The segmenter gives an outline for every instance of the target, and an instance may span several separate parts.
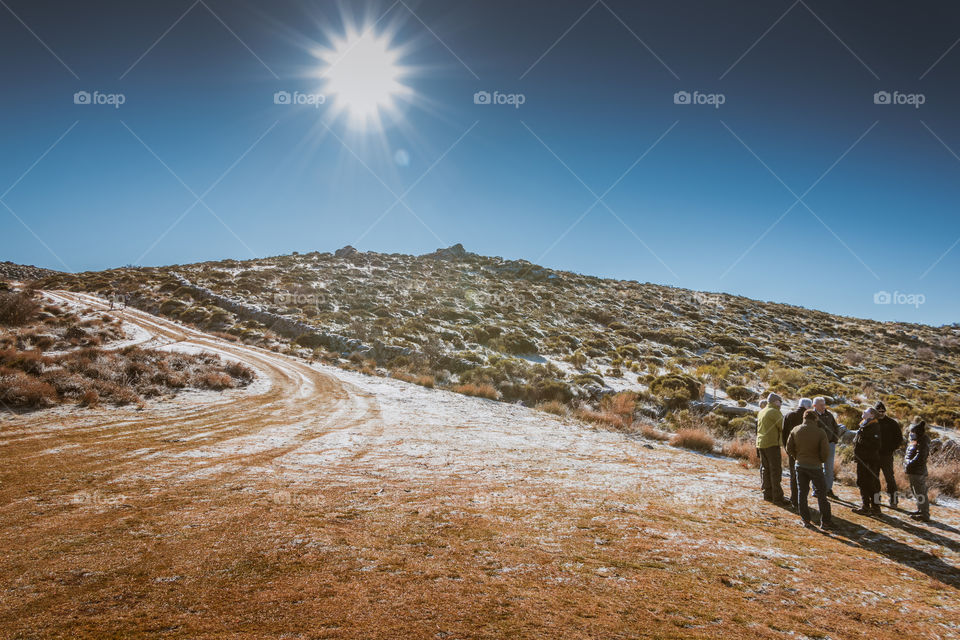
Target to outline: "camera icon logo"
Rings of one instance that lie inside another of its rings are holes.
[[[674,94],[673,98],[674,104],[682,105],[691,104],[691,94],[686,91],[679,91]]]
[[[874,103],[880,105],[891,104],[891,94],[886,91],[879,91],[874,94]]]
[[[873,296],[875,304],[891,304],[892,298],[891,294],[886,291],[878,291]]]
[[[75,104],[80,105],[84,105],[91,104],[91,94],[86,91],[79,91],[74,93],[73,100]]]
[[[287,91],[277,91],[274,95],[274,103],[280,105],[287,105],[291,104],[291,94]]]
[[[473,95],[474,103],[478,105],[482,105],[491,104],[491,94],[487,91],[478,91]]]

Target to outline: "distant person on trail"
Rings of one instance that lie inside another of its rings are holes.
[[[780,506],[786,506],[790,504],[784,498],[781,482],[781,452],[783,423],[784,419],[780,409],[783,400],[776,393],[769,393],[767,407],[758,413],[757,442],[756,446],[761,465],[761,482],[764,499]]]
[[[903,435],[901,425],[894,419],[886,415],[886,409],[883,402],[878,402],[874,408],[877,413],[881,439],[880,456],[880,468],[884,477],[891,507],[896,508],[898,501],[898,489],[895,478],[893,457],[895,452],[903,445]]]
[[[803,423],[789,434],[786,446],[788,454],[796,461],[796,473],[799,486],[799,501],[798,510],[804,527],[812,527],[808,502],[808,496],[811,482],[815,489],[821,516],[821,528],[828,528],[832,527],[831,507],[826,495],[824,472],[822,466],[827,460],[829,453],[829,446],[827,434],[820,425],[820,421],[815,410],[807,410],[803,416]]]
[[[823,465],[827,497],[837,499],[832,490],[834,479],[835,458],[836,448],[844,429],[838,424],[834,416],[826,407],[826,399],[822,397],[815,397],[813,401],[813,408],[817,416],[820,426],[827,436],[829,447],[828,458]]]
[[[913,419],[909,432],[909,438],[904,460],[904,470],[910,482],[910,488],[917,505],[917,510],[911,513],[909,517],[922,522],[929,522],[929,499],[926,488],[927,474],[927,462],[929,451],[930,439],[926,432],[925,422],[918,416]]]
[[[798,408],[784,416],[783,431],[783,438],[785,446],[789,440],[792,430],[802,424],[804,419],[804,413],[814,405],[811,400],[807,398],[802,398],[799,402]],[[795,467],[796,463],[795,457],[791,454],[788,447],[787,451],[788,457],[788,471],[790,478],[790,496],[789,501],[796,509],[798,505],[798,490],[797,475]]]
[[[861,494],[862,506],[852,511],[862,515],[875,515],[880,513],[880,505],[876,500],[880,491],[880,427],[876,410],[868,407],[863,413],[863,420],[855,433],[854,444],[854,455],[857,466],[857,484]]]

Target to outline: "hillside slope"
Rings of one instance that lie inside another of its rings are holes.
[[[654,418],[702,399],[754,407],[759,392],[777,391],[793,399],[802,395],[829,395],[850,424],[858,414],[853,405],[882,399],[902,419],[920,412],[929,422],[950,426],[960,422],[960,326],[935,327],[863,320],[722,294],[706,294],[651,284],[604,279],[551,270],[525,262],[472,254],[457,245],[423,256],[365,253],[348,246],[334,253],[308,253],[244,261],[229,260],[163,268],[125,268],[93,273],[56,275],[42,280],[43,287],[87,291],[128,300],[132,305],[246,342],[353,367],[532,405],[552,401],[595,408],[612,391],[635,390],[638,412]]]

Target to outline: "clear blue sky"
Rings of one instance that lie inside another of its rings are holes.
[[[364,250],[418,254],[459,241],[476,253],[526,259],[556,268],[786,302],[848,315],[939,324],[960,321],[957,291],[960,177],[959,68],[960,8],[941,2],[661,2],[440,1],[381,3],[182,1],[154,3],[7,0],[0,12],[3,100],[0,116],[0,258],[59,269],[90,270],[135,263],[154,265],[334,249],[350,243]],[[344,17],[362,27],[379,18],[373,33],[389,33],[401,56],[411,97],[382,129],[353,129],[331,101],[319,107],[274,104],[275,91],[316,92],[324,64],[313,52],[344,32]],[[477,91],[524,94],[523,106],[474,104]],[[124,94],[122,106],[74,104],[77,91]],[[924,105],[874,104],[877,91],[923,94]],[[677,91],[724,95],[722,106],[674,104]],[[923,295],[923,305],[874,303],[880,291]]]

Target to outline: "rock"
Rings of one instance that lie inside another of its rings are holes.
[[[350,245],[347,245],[335,251],[334,256],[338,258],[344,258],[352,256],[358,253],[357,249]]]
[[[447,248],[441,248],[430,254],[425,254],[425,257],[436,259],[451,260],[460,260],[476,254],[468,253],[460,242]]]

